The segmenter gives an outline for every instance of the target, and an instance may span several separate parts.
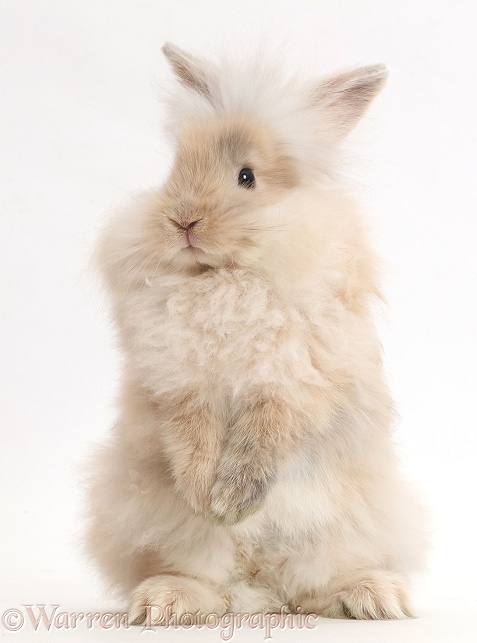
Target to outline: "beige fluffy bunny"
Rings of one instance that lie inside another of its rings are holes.
[[[153,623],[163,623],[166,608],[176,615],[239,612],[276,612],[283,607],[327,616],[366,619],[404,618],[412,615],[407,595],[408,575],[421,568],[426,547],[421,505],[400,475],[392,441],[393,404],[383,377],[379,344],[371,317],[372,302],[379,296],[377,264],[356,204],[334,171],[340,145],[384,84],[387,70],[381,65],[359,68],[314,82],[286,78],[260,62],[254,66],[208,63],[168,44],[162,48],[179,82],[169,98],[169,130],[177,149],[170,175],[160,189],[137,197],[132,205],[115,216],[102,235],[97,255],[108,291],[124,360],[118,418],[108,443],[96,454],[91,472],[87,549],[115,590],[129,601],[131,620],[144,622],[147,606],[157,606]]]

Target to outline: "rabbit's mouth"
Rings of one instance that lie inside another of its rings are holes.
[[[204,251],[200,248],[196,246],[190,245],[187,246],[182,248],[181,247],[181,252],[188,252],[194,254],[204,254]]]
[[[203,253],[203,251],[200,247],[194,235],[190,229],[190,227],[187,227],[182,234],[181,239],[181,251],[187,251],[195,253]]]

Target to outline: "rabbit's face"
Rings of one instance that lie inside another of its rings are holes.
[[[174,270],[196,271],[230,265],[249,266],[272,255],[279,263],[284,252],[296,247],[295,256],[300,260],[304,247],[315,246],[316,231],[310,236],[296,205],[296,199],[307,184],[319,182],[329,171],[327,160],[333,157],[333,151],[361,117],[386,79],[386,69],[380,65],[359,68],[313,83],[283,82],[275,71],[264,65],[233,69],[227,64],[219,66],[191,55],[170,44],[162,48],[179,82],[179,86],[169,102],[172,135],[177,144],[177,152],[171,175],[146,215],[146,228],[142,230],[147,255],[145,266],[152,258]]]
[[[171,174],[162,191],[159,212],[153,213],[154,238],[162,259],[178,267],[220,266],[234,264],[243,265],[255,260],[264,236],[277,223],[270,220],[269,206],[280,201],[290,190],[298,186],[298,177],[293,160],[281,152],[279,143],[261,126],[236,117],[188,125],[179,137],[177,154]]]

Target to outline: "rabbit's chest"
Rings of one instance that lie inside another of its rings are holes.
[[[141,365],[170,383],[178,379],[234,381],[235,385],[245,378],[273,379],[274,375],[293,359],[298,359],[299,341],[296,330],[300,322],[298,313],[278,296],[264,279],[240,270],[232,272],[219,270],[181,283],[157,283],[137,299],[130,317],[135,355]]]

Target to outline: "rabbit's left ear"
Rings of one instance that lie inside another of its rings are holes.
[[[368,66],[348,71],[321,81],[312,93],[311,98],[311,106],[318,109],[327,126],[331,131],[331,135],[337,139],[344,138],[354,127],[363,115],[374,98],[384,86],[388,73],[387,69],[383,64],[382,65]]]
[[[162,48],[162,51],[170,63],[175,74],[179,81],[188,88],[199,93],[209,100],[212,100],[213,67],[210,63],[201,60],[182,50],[178,47],[170,43],[165,43]]]

